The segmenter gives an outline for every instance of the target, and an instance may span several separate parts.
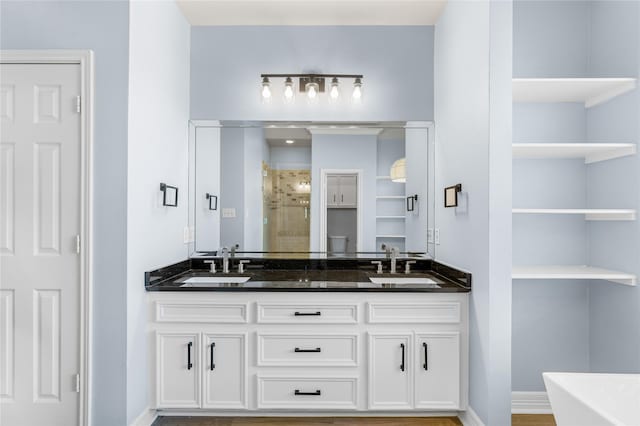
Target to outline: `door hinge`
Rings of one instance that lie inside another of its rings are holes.
[[[79,254],[80,254],[81,246],[81,240],[80,235],[76,235],[76,253]]]
[[[80,392],[80,376],[81,375],[77,374],[75,376],[75,392],[78,393]]]
[[[81,113],[81,96],[79,95],[77,96],[76,97],[76,109],[77,113]]]

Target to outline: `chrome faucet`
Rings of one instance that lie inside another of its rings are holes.
[[[229,272],[229,250],[226,246],[221,249],[222,255],[222,264],[223,268],[222,272],[226,274],[230,273]]]
[[[391,260],[391,262],[390,273],[394,274],[398,271],[396,271],[397,267],[397,258],[399,253],[399,249],[396,247],[392,247],[390,250]]]

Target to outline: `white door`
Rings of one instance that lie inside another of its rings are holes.
[[[221,188],[220,177],[221,170],[220,163],[221,150],[220,127],[197,127],[195,134],[195,186],[195,229],[197,233],[195,237],[195,251],[216,251],[220,249],[220,192]]]
[[[333,175],[327,175],[327,206],[338,206],[340,203],[340,197],[339,190],[340,192],[339,176]]]
[[[81,183],[80,116],[76,108],[77,97],[80,93],[80,66],[76,64],[4,64],[0,66],[1,75],[0,229],[0,425],[76,425],[79,420],[79,394],[76,390],[76,375],[80,370],[80,256],[77,251],[76,237],[80,232],[80,187]]]
[[[412,400],[412,378],[415,373],[412,363],[411,341],[413,337],[409,334],[375,334],[369,333],[369,409],[398,410],[410,409]]]
[[[199,333],[185,333],[159,332],[156,336],[156,376],[157,408],[200,408],[200,366]]]
[[[230,409],[247,409],[247,392],[246,369],[247,365],[246,334],[204,334],[204,369],[203,373],[204,381],[204,393],[203,408]]]
[[[357,205],[357,176],[355,175],[340,176],[340,203],[342,207],[351,207],[355,208]]]
[[[435,332],[416,335],[416,366],[415,385],[416,397],[415,404],[416,408],[450,410],[460,409],[460,336],[458,332]]]

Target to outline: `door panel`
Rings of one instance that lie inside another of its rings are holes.
[[[0,423],[10,425],[23,424],[78,425],[79,401],[75,378],[80,369],[80,259],[75,242],[80,232],[80,189],[81,179],[80,114],[76,109],[76,101],[80,91],[80,65],[73,64],[2,64],[0,100],[1,139],[0,154],[0,214],[0,283],[2,294],[0,369],[2,376],[0,382],[1,394]],[[10,317],[5,308],[13,313]]]
[[[454,409],[460,409],[460,337],[459,332],[443,333],[424,333],[416,336],[416,394],[416,408],[440,409],[445,410]]]
[[[200,408],[200,369],[199,333],[165,333],[157,333],[156,350],[157,404],[157,408]]]
[[[369,334],[369,409],[400,410],[411,409],[412,395],[412,377],[415,373],[412,368],[411,335],[407,334]]]
[[[340,176],[340,202],[341,206],[346,207],[357,207],[357,176],[353,175],[347,176]]]
[[[204,353],[203,357],[204,363],[204,393],[203,408],[238,409],[247,409],[247,380],[246,373],[247,365],[246,334],[204,334]]]

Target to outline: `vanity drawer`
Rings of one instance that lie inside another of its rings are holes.
[[[257,303],[257,323],[284,324],[354,324],[358,322],[358,304],[342,304],[338,303],[316,304],[305,303],[287,304]]]
[[[357,406],[357,377],[270,377],[258,376],[258,409],[344,409],[355,410]]]
[[[248,303],[225,303],[203,302],[195,301],[182,301],[178,302],[160,301],[156,301],[155,318],[156,322],[203,323],[248,323]]]
[[[367,317],[369,323],[425,323],[456,324],[461,322],[461,303],[453,301],[448,302],[418,303],[384,303],[372,302],[368,303]]]
[[[258,366],[280,366],[284,367],[297,366],[358,366],[358,336],[354,334],[336,335],[312,334],[306,333],[305,335],[283,334],[258,334],[257,338],[258,342]]]

